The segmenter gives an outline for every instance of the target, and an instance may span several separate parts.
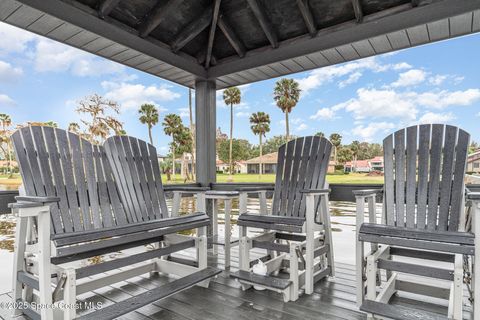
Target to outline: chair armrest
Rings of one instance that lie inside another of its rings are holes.
[[[466,194],[466,198],[469,200],[478,201],[480,201],[480,192],[469,192]]]
[[[247,192],[253,193],[267,191],[274,191],[274,186],[254,186],[250,187],[240,187],[235,189],[235,191],[242,192]]]
[[[300,194],[301,193],[309,195],[322,195],[329,194],[331,190],[329,189],[302,189],[304,190],[300,190]]]
[[[8,207],[14,209],[26,208],[39,207],[43,206],[47,204],[59,202],[60,198],[59,197],[39,196],[16,196],[15,199],[18,202],[8,204]]]
[[[383,188],[381,189],[373,189],[355,190],[353,192],[354,196],[358,198],[359,197],[363,197],[374,196],[379,193],[383,192]]]
[[[175,186],[173,187],[165,188],[165,191],[179,192],[184,193],[189,193],[204,192],[210,190],[210,188],[209,187],[205,187],[187,186]]]

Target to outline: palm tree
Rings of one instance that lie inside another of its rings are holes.
[[[80,130],[80,128],[79,124],[75,122],[71,122],[68,126],[68,129],[67,130],[71,132],[76,133],[78,134]]]
[[[150,144],[154,145],[153,144],[152,131],[152,127],[158,123],[159,119],[159,114],[157,108],[152,104],[142,104],[138,112],[140,115],[139,119],[142,124],[147,124],[149,136]]]
[[[233,138],[233,105],[240,104],[241,100],[241,94],[240,90],[236,87],[231,87],[224,90],[223,94],[223,98],[226,105],[230,105],[230,134],[229,157],[229,171],[230,175],[229,180],[233,180],[232,177],[233,169],[232,154],[233,146],[232,148]]]
[[[289,121],[288,116],[289,114],[299,101],[301,90],[298,83],[293,79],[283,78],[276,82],[274,90],[274,99],[278,107],[285,113],[286,131],[286,140],[289,141],[290,134],[289,129]]]
[[[355,169],[356,170],[357,166],[356,168],[357,162],[357,158],[360,146],[360,142],[356,140],[352,141],[352,142],[350,146],[350,149],[352,153],[353,159],[353,166]]]
[[[251,129],[254,134],[259,136],[260,159],[259,170],[259,178],[261,178],[263,172],[262,153],[262,137],[264,137],[266,133],[270,131],[270,119],[269,115],[263,112],[258,112],[251,115],[249,120],[251,124]]]
[[[175,180],[175,148],[176,138],[177,134],[181,131],[183,127],[181,117],[175,114],[167,114],[162,123],[163,128],[164,126],[164,133],[167,135],[172,137],[172,141],[171,145],[172,151],[172,160],[173,176],[173,180]]]
[[[9,135],[7,131],[10,126],[11,126],[12,122],[11,117],[7,114],[2,114],[4,113],[0,114],[0,121],[2,128],[2,132],[1,137],[5,140],[7,147],[7,153],[8,165],[8,170],[11,176],[13,172],[11,165],[11,159],[10,140]]]
[[[337,149],[341,144],[342,137],[340,134],[336,133],[332,133],[330,136],[330,141],[334,147],[334,161],[336,165],[337,163]]]

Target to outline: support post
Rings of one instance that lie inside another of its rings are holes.
[[[211,183],[216,182],[216,85],[214,80],[196,80],[195,85],[195,112],[196,130],[195,134],[196,144],[196,170],[196,181],[205,187],[209,187]],[[212,201],[207,202],[205,210],[208,215],[212,218]],[[212,236],[212,226],[207,227],[207,235]]]
[[[216,136],[216,86],[214,81],[208,80],[197,80],[195,84],[195,104],[196,126],[196,181],[203,186],[209,186],[209,184],[216,181],[216,152],[215,148]]]

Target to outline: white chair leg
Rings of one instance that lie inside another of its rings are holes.
[[[172,206],[171,213],[171,217],[178,217],[179,210],[180,206],[181,198],[181,193],[179,192],[174,192],[173,195]]]
[[[356,229],[357,231],[356,238],[356,290],[357,306],[360,307],[364,300],[365,292],[363,277],[364,277],[364,243],[358,240],[358,231],[363,223],[364,219],[364,213],[365,201],[364,197],[357,197],[356,204]]]
[[[453,319],[458,320],[463,320],[463,256],[459,254],[455,254],[454,270],[453,293],[453,303],[451,304],[453,308]]]
[[[225,201],[224,222],[224,238],[225,244],[224,248],[225,254],[225,269],[231,268],[230,267],[231,245],[230,240],[231,242],[231,225],[230,220],[231,216],[232,200],[230,199],[226,199]]]
[[[314,231],[315,211],[314,207],[315,203],[315,197],[312,195],[308,195],[306,198],[306,220],[305,224],[306,232],[306,239],[305,272],[305,294],[312,294],[314,285],[313,281],[314,267]]]
[[[14,251],[14,265],[12,278],[13,282],[13,302],[23,298],[22,285],[18,280],[18,271],[25,271],[25,252],[27,229],[27,218],[18,217],[16,224],[15,236]],[[13,311],[13,316],[19,316],[22,312],[18,308]]]
[[[246,236],[242,236],[239,240],[239,269],[245,271],[249,271],[250,269],[250,264],[249,253],[250,249],[249,246],[250,246],[248,238]]]
[[[63,296],[65,305],[64,314],[64,320],[68,320],[75,319],[76,315],[76,274],[74,269],[70,268],[65,270],[66,280],[64,286],[64,291]]]
[[[330,276],[335,277],[334,251],[332,237],[332,232],[330,215],[329,202],[328,197],[324,197],[321,201],[322,201],[323,224],[324,224],[325,239],[324,243],[330,247],[327,254],[327,262],[330,269]]]
[[[51,259],[50,234],[50,218],[49,211],[39,213],[38,218],[38,253],[39,299],[41,304],[45,306],[52,306],[51,268],[50,259]],[[50,307],[41,308],[40,312],[42,320],[49,320],[53,319],[53,309]]]
[[[367,299],[370,300],[375,301],[377,293],[376,294],[377,274],[377,264],[375,260],[378,259],[373,255],[369,255],[366,260],[367,292]]]
[[[297,250],[297,246],[295,243],[291,243],[290,246],[290,259],[289,264],[290,272],[289,270],[290,277],[290,281],[292,282],[290,290],[290,297],[289,297],[291,301],[295,301],[298,299],[299,295],[299,270],[298,263]]]
[[[212,234],[213,238],[217,237],[218,235],[218,202],[216,199],[212,199]],[[214,244],[212,244],[212,252],[213,254],[217,254],[218,252],[218,246]]]

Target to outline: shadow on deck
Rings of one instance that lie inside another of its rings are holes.
[[[211,281],[209,288],[193,287],[162,300],[146,306],[119,318],[126,320],[159,319],[166,320],[203,320],[207,319],[222,320],[230,320],[243,319],[247,320],[292,319],[306,320],[331,319],[366,319],[366,315],[357,310],[355,299],[355,266],[337,263],[336,268],[336,278],[317,282],[312,295],[301,295],[297,301],[284,303],[281,295],[267,290],[259,291],[253,289],[242,291],[239,283],[229,277],[229,272],[225,271]],[[146,274],[94,291],[79,296],[80,302],[93,304],[100,303],[104,306],[110,305],[154,288],[174,279],[161,275],[152,275]],[[410,297],[402,297],[394,296],[392,303],[446,315],[448,306],[440,306]],[[4,308],[4,304],[11,301],[10,294],[2,294],[0,298],[0,317],[4,319],[10,319],[10,311]],[[223,253],[220,248],[218,255],[209,254],[209,265],[224,268]],[[230,271],[236,271],[238,266],[238,247],[232,249],[232,266]],[[251,258],[264,255],[262,251],[256,252],[252,251]],[[78,311],[79,316],[90,311]],[[184,258],[189,256],[191,252],[185,252]],[[466,319],[470,319],[470,313],[466,312]]]

